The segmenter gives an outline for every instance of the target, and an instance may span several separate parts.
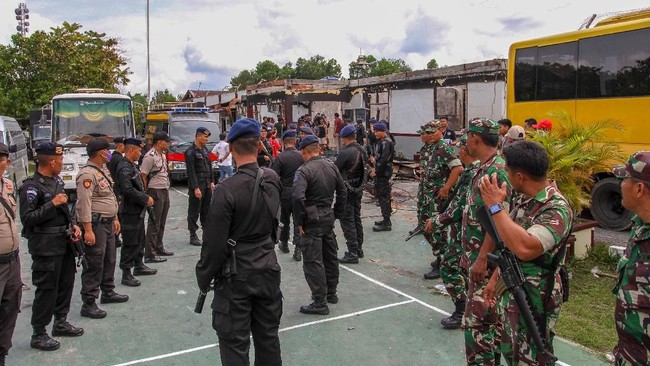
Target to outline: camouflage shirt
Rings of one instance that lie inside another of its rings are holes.
[[[619,340],[614,352],[617,364],[647,364],[650,360],[650,337],[647,331],[650,318],[650,223],[644,223],[636,214],[632,219],[633,225],[625,256],[619,265],[619,281],[613,291],[617,297],[615,312],[615,321]]]
[[[446,182],[452,168],[462,165],[459,159],[455,154],[454,149],[443,140],[441,140],[431,145],[430,150],[432,155],[431,155],[427,164],[423,167],[422,180],[424,188],[428,190],[440,189]]]
[[[452,200],[446,210],[435,218],[434,225],[436,229],[441,230],[442,228],[455,222],[460,222],[462,219],[463,210],[466,205],[467,199],[467,191],[474,176],[480,164],[479,160],[476,160],[464,168],[455,185],[455,195],[451,198]]]
[[[479,252],[484,239],[485,233],[478,220],[477,211],[484,203],[479,190],[478,183],[483,176],[488,175],[497,174],[497,179],[499,184],[506,182],[508,193],[503,203],[504,211],[509,212],[510,203],[512,199],[512,190],[505,169],[505,160],[496,154],[479,166],[475,174],[467,191],[466,197],[467,203],[464,208],[462,219],[462,231],[461,235],[464,249],[470,262],[462,264],[464,268],[469,268],[478,257]]]
[[[422,171],[424,171],[426,166],[429,164],[434,152],[433,146],[435,146],[432,144],[424,144],[420,150],[419,153],[420,157],[419,166]],[[420,180],[419,189],[422,189],[423,183],[424,174],[420,174]]]

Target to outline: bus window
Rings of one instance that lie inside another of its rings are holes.
[[[531,101],[535,100],[536,79],[537,47],[530,47],[517,50],[515,58],[515,67],[514,71],[515,75],[515,100],[518,102]]]
[[[538,48],[537,83],[537,91],[536,100],[574,99],[576,95],[577,44],[577,42],[569,42],[560,44]]]

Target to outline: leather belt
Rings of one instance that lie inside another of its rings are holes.
[[[4,254],[0,254],[0,264],[7,264],[15,261],[18,259],[18,255],[19,251],[17,250],[14,251],[9,253]]]
[[[32,228],[32,232],[36,233],[47,234],[54,234],[65,233],[67,230],[67,226],[60,226],[42,227],[36,226]]]

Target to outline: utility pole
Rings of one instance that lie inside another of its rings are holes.
[[[147,105],[151,104],[151,95],[150,90],[151,92],[150,73],[150,48],[149,25],[149,10],[150,0],[146,0],[146,25],[147,47]]]
[[[18,8],[15,9],[16,19],[19,22],[16,28],[19,34],[25,37],[29,29],[30,22],[28,21],[29,17],[29,9],[26,7],[26,3],[20,2]]]

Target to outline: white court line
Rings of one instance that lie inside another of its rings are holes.
[[[385,288],[404,297],[408,298],[420,304],[441,314],[447,316],[451,316],[451,314],[445,311],[427,303],[407,294],[387,285],[372,278],[359,272],[348,267],[343,265],[338,266],[350,272],[371,282],[377,285]]]
[[[414,299],[390,304],[346,314],[340,316],[323,319],[316,321],[300,324],[280,329],[279,332],[283,332],[309,326],[323,323],[347,318],[363,314],[411,303],[416,301]],[[151,357],[114,365],[115,366],[126,366],[149,362],[180,355],[212,348],[218,346],[218,343],[216,343],[166,354]]]
[[[173,190],[182,195],[186,197],[188,197],[190,196],[186,193],[182,192],[175,188],[170,188]]]
[[[424,306],[431,309],[444,315],[450,316],[450,314],[434,306],[420,300],[414,297],[404,293],[396,289],[374,279],[370,277],[343,265],[338,266],[342,268],[377,285],[378,285],[407,298]],[[566,366],[571,366],[571,365],[558,360],[556,363],[557,365]]]

